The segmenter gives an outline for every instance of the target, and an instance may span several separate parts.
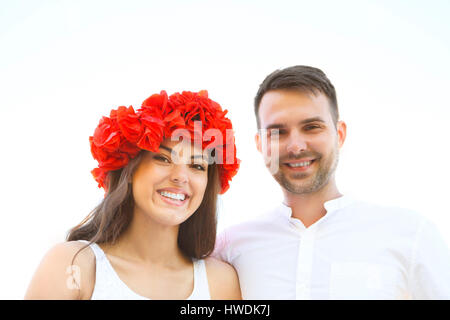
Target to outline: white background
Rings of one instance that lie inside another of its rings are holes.
[[[298,64],[320,67],[329,77],[337,89],[341,118],[348,123],[348,135],[337,172],[338,185],[341,191],[372,202],[409,208],[418,211],[436,223],[446,241],[450,244],[450,211],[448,207],[450,172],[449,130],[450,38],[450,3],[446,1],[113,1],[1,1],[0,5],[0,107],[1,175],[0,192],[1,232],[0,299],[21,299],[36,267],[47,250],[56,243],[64,240],[67,231],[82,220],[104,196],[89,172],[97,165],[90,155],[88,139],[102,116],[121,105],[138,107],[146,97],[163,89],[170,94],[177,91],[208,89],[211,98],[227,109],[235,127],[238,156],[242,161],[241,169],[231,184],[231,188],[220,200],[219,229],[253,217],[282,201],[279,186],[270,176],[254,146],[255,122],[253,112],[253,99],[259,85],[266,75],[276,69]]]

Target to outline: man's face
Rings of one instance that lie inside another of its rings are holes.
[[[261,100],[259,111],[260,129],[266,129],[267,136],[267,152],[270,160],[265,164],[273,169],[274,161],[278,164],[275,170],[271,169],[271,173],[280,185],[289,192],[296,194],[304,194],[316,192],[328,184],[334,177],[334,173],[338,162],[339,150],[345,140],[346,128],[345,123],[340,121],[335,125],[332,118],[328,98],[322,94],[316,95],[285,90],[274,90],[266,93]],[[256,136],[257,146],[260,153],[263,149],[264,138],[259,132]],[[278,138],[278,158],[274,150]],[[278,135],[272,129],[278,129]]]

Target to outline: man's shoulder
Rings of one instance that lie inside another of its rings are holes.
[[[273,228],[277,220],[280,219],[279,206],[274,206],[258,215],[232,225],[226,227],[218,234],[225,234],[228,236],[238,235],[257,232],[262,232],[268,228]]]
[[[217,257],[222,260],[233,263],[234,259],[239,256],[242,252],[246,252],[262,245],[272,237],[268,236],[281,227],[282,216],[276,206],[275,207],[248,219],[232,225],[227,226],[220,231],[219,232],[217,237],[214,251],[212,255]]]
[[[376,202],[369,200],[354,200],[352,204],[349,206],[350,210],[356,212],[362,219],[371,220],[383,221],[387,224],[390,224],[395,226],[399,226],[416,229],[418,225],[428,220],[426,218],[421,212],[414,209],[394,204]]]
[[[370,200],[366,200],[354,199],[352,204],[355,208],[364,209],[370,213],[378,212],[382,214],[387,214],[408,217],[414,217],[418,218],[422,215],[418,211],[408,207],[389,203],[377,202]]]

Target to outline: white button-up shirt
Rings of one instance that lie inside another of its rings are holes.
[[[306,229],[299,219],[292,218],[291,209],[284,204],[258,219],[233,226],[224,230],[218,237],[213,255],[233,265],[238,273],[243,299],[442,299],[450,299],[450,250],[438,231],[432,223],[417,213],[404,209],[384,207],[356,201],[346,196],[325,203],[326,215]]]

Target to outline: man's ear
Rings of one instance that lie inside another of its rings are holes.
[[[255,142],[257,150],[261,153],[262,153],[261,138],[259,131],[255,134]]]
[[[341,148],[345,142],[346,136],[347,127],[345,122],[343,121],[338,121],[337,124],[337,128],[338,140],[339,148]]]

